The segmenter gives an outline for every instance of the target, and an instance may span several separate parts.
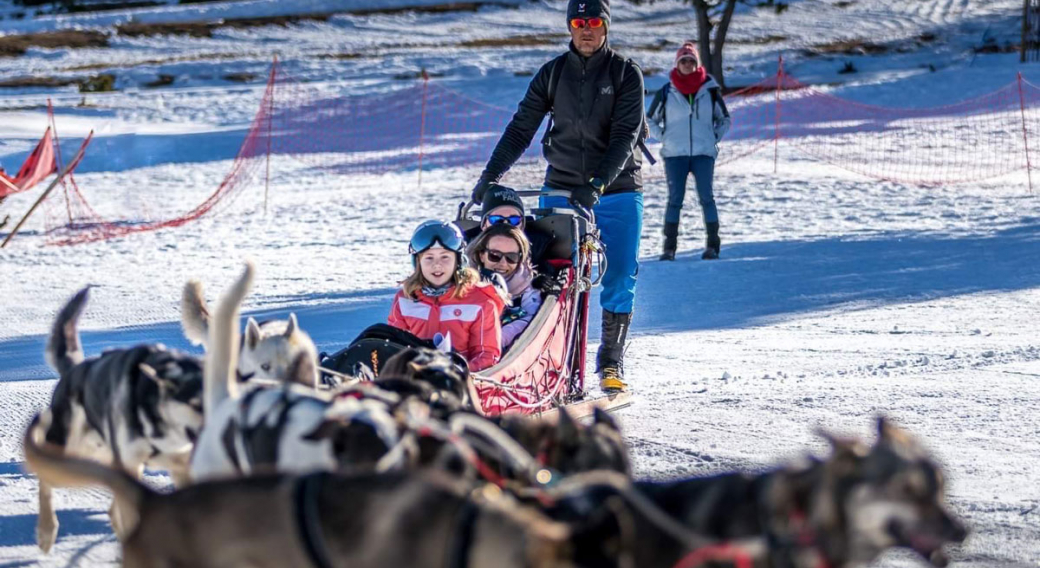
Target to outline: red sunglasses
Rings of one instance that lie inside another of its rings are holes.
[[[602,27],[604,24],[604,19],[598,17],[588,18],[589,19],[577,18],[570,19],[570,26],[574,29],[580,29],[588,26],[589,28],[596,29]]]

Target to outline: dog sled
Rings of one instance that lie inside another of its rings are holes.
[[[591,289],[600,283],[601,276],[593,277],[593,264],[598,263],[600,276],[606,270],[606,258],[592,212],[579,207],[535,208],[525,224],[525,232],[533,245],[534,265],[554,280],[553,293],[546,294],[541,307],[528,326],[493,367],[470,374],[469,394],[476,411],[482,415],[531,414],[550,417],[562,406],[574,417],[591,415],[595,409],[612,410],[631,404],[631,395],[625,392],[594,397],[587,393],[585,379],[588,322]],[[359,362],[377,375],[388,359],[405,347],[435,347],[430,340],[421,340],[385,324],[376,324],[368,328],[349,346],[331,355],[321,356],[322,373],[350,380],[358,376]],[[480,233],[480,219],[470,214],[475,203],[461,203],[455,222],[469,240]],[[564,192],[519,191],[521,197],[569,195]]]
[[[606,267],[606,260],[593,213],[580,207],[531,209],[534,218],[529,218],[524,229],[532,243],[541,243],[534,262],[554,273],[560,292],[546,295],[543,304],[531,322],[495,366],[472,374],[471,397],[477,411],[488,416],[516,413],[550,415],[565,406],[573,417],[589,415],[597,408],[612,410],[631,404],[631,394],[626,392],[595,397],[586,392],[586,356],[591,289],[598,284]],[[456,223],[468,235],[479,231],[480,220],[471,216],[472,202],[460,207]],[[569,195],[564,192],[519,191],[521,197],[536,197],[542,195]],[[599,265],[598,276],[593,280],[593,262]]]

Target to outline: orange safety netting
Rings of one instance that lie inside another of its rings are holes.
[[[351,175],[462,166],[479,166],[486,161],[514,111],[479,101],[424,77],[404,87],[348,97],[327,94],[321,86],[294,80],[274,64],[258,111],[228,174],[215,191],[187,212],[168,218],[148,218],[143,211],[130,211],[124,219],[105,219],[95,213],[78,188],[66,192],[68,221],[51,236],[60,245],[88,242],[181,225],[212,212],[218,204],[250,187],[269,184],[271,155],[288,155],[328,175]],[[818,160],[868,177],[920,184],[949,184],[977,181],[1031,168],[1029,144],[1040,130],[1040,89],[1021,78],[990,94],[948,106],[906,109],[879,107],[849,101],[804,84],[784,73],[782,66],[776,75],[726,97],[734,124],[720,146],[719,165],[731,164],[768,147],[773,153],[775,168],[779,144],[787,144]],[[540,154],[540,132],[522,159],[537,160]],[[515,184],[538,183],[537,179],[525,180],[510,172],[504,181]],[[644,171],[649,178],[662,175],[660,166]]]

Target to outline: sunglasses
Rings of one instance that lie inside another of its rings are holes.
[[[515,227],[520,226],[524,220],[523,216],[519,215],[512,215],[508,216],[498,215],[489,215],[487,219],[490,225],[496,225],[504,223],[507,223]]]
[[[521,256],[519,252],[511,252],[507,253],[491,249],[487,249],[484,251],[489,262],[494,263],[500,262],[504,259],[509,265],[517,265],[520,261]]]
[[[586,26],[590,28],[595,29],[602,27],[605,23],[603,18],[595,17],[586,19],[580,18],[572,18],[570,21],[571,28],[576,29],[580,29],[586,27]]]

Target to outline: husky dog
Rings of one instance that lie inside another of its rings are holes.
[[[177,485],[187,482],[189,456],[203,421],[202,398],[202,363],[196,358],[167,349],[161,345],[142,345],[127,349],[110,350],[97,357],[85,360],[76,324],[88,299],[88,288],[84,288],[65,305],[55,320],[46,349],[46,360],[60,375],[50,404],[29,432],[37,439],[49,443],[69,455],[99,461],[138,477],[146,465],[168,470]],[[43,551],[48,552],[56,540],[58,524],[52,501],[52,487],[61,485],[41,474],[39,478],[39,513],[37,527],[37,541]],[[113,526],[120,537],[124,532],[124,509],[116,500],[110,512]]]
[[[946,544],[963,542],[968,531],[947,509],[944,502],[944,481],[940,470],[921,445],[907,433],[882,418],[878,420],[878,440],[873,447],[828,436],[833,452],[825,461],[814,461],[806,467],[775,470],[758,476],[733,474],[663,483],[639,482],[636,486],[662,508],[697,533],[724,539],[766,534],[775,564],[783,566],[818,566],[845,567],[865,565],[889,547],[909,548],[936,566],[943,567],[949,562],[941,548]]]
[[[193,480],[250,475],[262,472],[305,472],[369,466],[398,442],[398,425],[383,403],[350,398],[335,399],[297,384],[316,373],[314,359],[309,351],[299,351],[281,378],[287,383],[276,387],[240,385],[232,377],[238,355],[238,314],[240,306],[251,286],[255,267],[250,263],[219,304],[208,328],[209,337],[204,382],[206,421],[191,459],[191,476]]]
[[[598,472],[587,479],[571,478],[543,493],[538,506],[527,506],[493,485],[472,485],[436,472],[403,472],[353,475],[319,472],[303,476],[269,475],[198,483],[170,494],[157,493],[122,471],[67,456],[27,435],[24,444],[27,468],[69,486],[105,486],[136,511],[136,522],[123,542],[123,566],[130,568],[157,568],[170,566],[279,568],[285,566],[374,568],[388,566],[427,568],[483,566],[555,568],[657,566],[731,566],[727,552],[738,554],[762,567],[762,543],[730,543],[721,554],[711,550],[716,544],[692,533],[634,490],[629,481],[616,473]],[[567,520],[552,520],[541,508],[551,514]]]
[[[130,568],[155,568],[171,566],[280,568],[287,566],[350,566],[355,568],[399,566],[438,568],[447,566],[571,567],[568,528],[522,506],[493,486],[472,492],[470,486],[431,472],[423,474],[389,474],[348,476],[323,472],[302,476],[277,475],[204,482],[170,494],[158,494],[123,472],[88,461],[69,458],[28,437],[24,446],[29,469],[71,485],[99,485],[108,487],[122,501],[132,505],[139,519],[123,543],[123,566]]]
[[[237,369],[239,381],[253,379],[282,381],[289,377],[292,365],[299,355],[304,354],[317,361],[317,351],[312,339],[299,328],[295,314],[290,313],[288,320],[275,320],[258,323],[251,317],[247,320],[244,337],[241,343]],[[182,325],[185,335],[192,344],[208,347],[208,337],[211,324],[210,311],[204,297],[201,283],[192,279],[185,286],[182,296]],[[318,386],[318,368],[314,366],[313,375],[297,374],[291,379],[311,387]]]
[[[389,358],[380,372],[377,383],[382,382],[385,388],[389,388],[388,380],[393,379],[402,379],[429,384],[435,391],[452,395],[465,408],[472,409],[469,386],[470,380],[467,362],[458,353],[452,352],[447,353],[439,350],[420,347],[409,347]]]

